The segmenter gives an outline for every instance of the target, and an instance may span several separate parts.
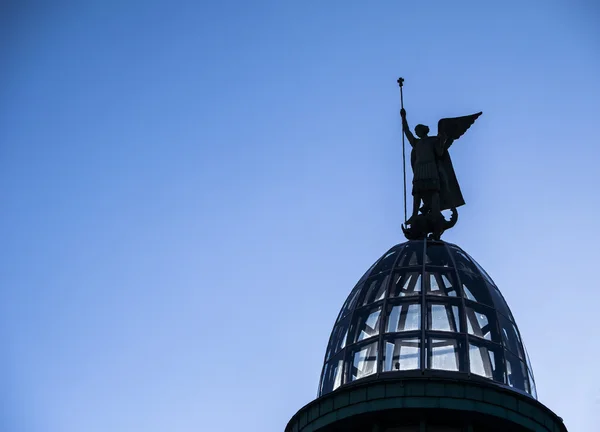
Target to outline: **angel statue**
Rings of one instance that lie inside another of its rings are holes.
[[[457,217],[456,208],[465,204],[453,167],[448,150],[452,143],[463,135],[483,112],[461,117],[441,119],[438,123],[438,136],[428,136],[429,128],[419,123],[415,128],[416,139],[411,132],[406,119],[406,111],[402,107],[401,112],[404,133],[412,147],[411,156],[411,164],[413,172],[412,190],[413,200],[413,209],[411,217],[407,221],[408,229],[403,228],[407,238],[423,238],[430,232],[432,238],[439,239],[443,231],[456,223]],[[450,221],[446,221],[441,212],[444,210],[452,210],[452,217]]]

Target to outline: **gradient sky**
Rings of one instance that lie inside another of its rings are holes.
[[[404,97],[410,125],[429,124],[435,134],[437,119],[483,111],[483,115],[451,151],[467,205],[461,208],[459,224],[444,237],[462,246],[490,273],[508,300],[529,349],[541,401],[563,417],[571,432],[600,430],[599,264],[600,108],[600,8],[595,1],[244,1],[87,1],[79,2],[1,2],[0,17],[0,430],[8,432],[281,431],[296,410],[314,398],[330,329],[348,292],[373,261],[402,238],[402,161],[397,76],[406,78]]]

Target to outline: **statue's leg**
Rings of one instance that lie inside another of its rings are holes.
[[[431,213],[435,215],[439,213],[441,213],[441,209],[439,192],[433,192],[431,195],[430,201],[431,207]]]
[[[432,208],[432,195],[430,191],[426,191],[421,195],[423,207],[423,214],[429,214]]]
[[[414,194],[413,197],[413,210],[412,215],[410,219],[412,220],[418,215],[419,207],[420,209],[420,204],[422,199],[420,194]]]
[[[434,240],[440,240],[441,235],[443,230],[442,227],[444,219],[441,212],[441,208],[439,192],[435,191],[437,192],[432,192],[430,200],[431,204],[431,211],[430,215],[432,224],[432,232],[430,238]]]

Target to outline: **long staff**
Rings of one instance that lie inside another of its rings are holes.
[[[404,197],[404,219],[406,225],[407,217],[407,207],[406,178],[405,143],[405,139],[404,122],[402,122],[402,149],[403,171],[403,175]],[[399,85],[400,89],[400,96],[401,108],[403,111],[403,84],[404,80],[401,76],[397,81]]]

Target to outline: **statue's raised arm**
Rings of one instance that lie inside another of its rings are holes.
[[[451,146],[453,142],[462,136],[482,113],[482,112],[474,114],[460,117],[450,118],[445,118],[438,121],[438,137],[443,144],[443,149],[446,150]]]

